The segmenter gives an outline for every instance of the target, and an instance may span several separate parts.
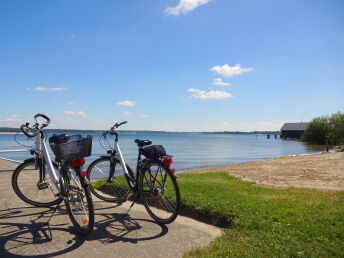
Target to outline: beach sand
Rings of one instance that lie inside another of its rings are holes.
[[[313,188],[327,190],[344,190],[344,152],[336,152],[334,153],[327,153],[310,155],[282,157],[274,159],[236,164],[230,165],[205,168],[187,171],[188,172],[226,172],[229,174],[244,180],[254,182],[259,185],[279,188],[292,187]]]

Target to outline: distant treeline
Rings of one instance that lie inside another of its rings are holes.
[[[212,132],[173,132],[159,131],[139,130],[119,130],[119,132],[128,133],[157,133],[161,134],[180,133],[191,133],[212,134],[269,134],[273,135],[275,134],[279,135],[281,131],[258,131],[248,132],[232,131]],[[95,133],[100,133],[106,131],[104,130],[92,130],[72,129],[46,129],[43,131],[50,132],[74,132]],[[0,127],[0,132],[20,132],[20,129],[18,128]]]

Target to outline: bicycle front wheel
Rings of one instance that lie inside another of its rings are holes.
[[[41,167],[36,167],[36,162],[34,158],[27,160],[16,168],[12,176],[12,186],[15,192],[20,199],[29,204],[38,207],[48,207],[59,203],[63,200],[55,195],[49,187],[55,187],[52,181],[49,173],[45,173],[45,179],[40,181],[41,173]],[[57,163],[53,163],[55,169],[58,169]]]
[[[160,162],[150,162],[145,165],[140,176],[140,189],[143,200],[144,205],[147,211],[151,217],[155,220],[160,223],[167,224],[173,222],[176,218],[179,212],[180,206],[180,193],[178,185],[175,176],[171,173],[170,169]]]
[[[90,164],[87,170],[88,179],[91,181],[90,190],[94,195],[103,200],[109,202],[123,201],[127,195],[130,190],[128,184],[124,175],[124,172],[120,163],[116,158],[106,157],[101,157]],[[126,167],[131,177],[135,177],[133,173],[129,166]]]
[[[65,200],[65,203],[68,214],[77,232],[83,235],[86,235],[92,232],[94,224],[94,208],[90,191],[88,185],[83,185],[80,180],[80,178],[73,169],[69,168],[67,172],[63,177],[63,187],[67,200]]]

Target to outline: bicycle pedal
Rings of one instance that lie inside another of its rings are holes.
[[[41,182],[37,184],[37,186],[39,190],[43,190],[48,188],[48,183],[44,182]]]

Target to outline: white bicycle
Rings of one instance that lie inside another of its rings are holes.
[[[34,117],[36,122],[30,127],[28,123],[22,125],[21,130],[28,138],[35,137],[35,148],[31,149],[30,153],[36,157],[27,159],[16,168],[12,176],[12,186],[18,197],[28,204],[38,207],[48,207],[54,205],[58,205],[64,200],[68,214],[78,233],[85,235],[90,233],[93,229],[94,223],[94,209],[90,191],[86,172],[82,172],[82,167],[85,162],[84,157],[91,155],[92,141],[92,137],[83,138],[79,135],[69,136],[65,134],[55,135],[49,138],[50,145],[56,157],[56,162],[51,160],[45,141],[45,137],[43,129],[49,125],[50,119],[46,115],[38,113]],[[42,118],[45,120],[43,124],[37,119]]]

